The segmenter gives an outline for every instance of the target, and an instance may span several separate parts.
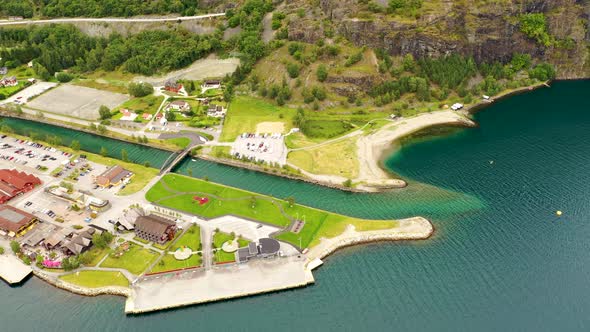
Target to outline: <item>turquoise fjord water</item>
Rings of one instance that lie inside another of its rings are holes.
[[[544,89],[500,101],[475,116],[481,127],[458,131],[449,136],[410,142],[386,161],[387,167],[413,181],[409,188],[393,193],[359,195],[351,194],[233,168],[187,159],[176,171],[184,174],[190,166],[195,176],[207,176],[212,180],[280,197],[294,195],[298,202],[343,213],[370,218],[394,218],[420,214],[432,219],[438,232],[430,241],[375,244],[344,250],[327,259],[326,264],[315,272],[316,284],[307,288],[186,308],[146,315],[126,317],[123,313],[123,299],[114,297],[85,298],[58,290],[33,278],[19,288],[0,286],[0,320],[3,324],[2,331],[27,331],[38,329],[72,331],[157,331],[167,329],[179,331],[201,329],[216,330],[298,330],[499,331],[584,331],[589,329],[590,287],[589,228],[590,211],[590,101],[587,97],[590,81],[556,82],[551,89]],[[565,211],[561,219],[554,216],[557,209]],[[107,142],[90,139],[98,146]],[[129,152],[134,146],[123,145]],[[77,134],[64,131],[65,136]]]

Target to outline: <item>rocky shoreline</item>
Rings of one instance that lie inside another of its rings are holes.
[[[390,241],[415,240],[425,240],[431,237],[434,232],[434,227],[430,221],[422,217],[404,219],[399,221],[400,225],[391,229],[372,231],[366,231],[358,232],[350,224],[346,231],[340,235],[329,239],[322,239],[321,243],[310,250],[307,254],[310,260],[323,259],[341,249],[347,247],[377,242]]]
[[[58,278],[53,277],[46,273],[38,269],[34,269],[33,274],[40,279],[55,287],[80,295],[87,296],[112,295],[119,296],[123,296],[128,298],[132,296],[132,290],[129,288],[114,286],[95,288],[88,288],[71,284],[63,281]]]

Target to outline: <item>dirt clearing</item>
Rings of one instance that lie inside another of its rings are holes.
[[[285,127],[284,123],[280,122],[262,122],[257,125],[256,130],[257,133],[267,133],[271,134],[276,133],[284,133]]]
[[[31,108],[72,117],[89,120],[94,120],[99,118],[98,108],[102,105],[104,105],[111,109],[123,103],[129,99],[129,96],[123,94],[72,85],[62,85],[36,98],[27,104]]]

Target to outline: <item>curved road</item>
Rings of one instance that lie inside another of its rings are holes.
[[[89,22],[123,23],[130,22],[140,23],[161,22],[172,22],[180,20],[182,21],[197,20],[216,17],[225,16],[225,13],[215,13],[213,14],[209,14],[196,16],[172,17],[146,18],[63,18],[53,19],[31,20],[0,20],[0,26],[14,25],[31,24],[58,23]]]

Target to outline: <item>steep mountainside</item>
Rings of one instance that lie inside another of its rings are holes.
[[[387,1],[345,0],[320,0],[316,2],[302,1],[291,1],[285,6],[295,11],[306,7],[307,14],[289,23],[289,39],[310,42],[315,42],[334,32],[351,41],[354,45],[386,50],[391,55],[413,54],[415,58],[432,57],[454,53],[475,57],[476,62],[509,61],[514,53],[528,53],[535,59],[546,61],[556,65],[559,78],[571,78],[590,77],[590,34],[588,30],[588,19],[590,15],[590,0],[434,0],[394,0],[389,3],[400,3],[401,9],[392,10]],[[533,36],[534,32],[525,35],[522,30],[522,17],[527,14],[540,14],[544,21],[551,43],[541,43]],[[417,8],[404,8],[407,3],[418,3]]]

